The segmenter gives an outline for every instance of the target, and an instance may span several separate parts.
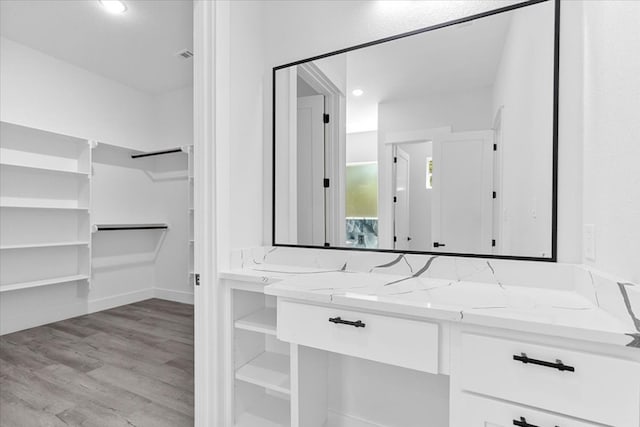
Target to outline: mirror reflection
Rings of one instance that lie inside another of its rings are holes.
[[[466,254],[515,256],[548,258],[552,256],[554,103],[554,2],[548,1],[310,61],[274,69],[274,146],[275,152],[274,243],[313,246],[349,247]]]

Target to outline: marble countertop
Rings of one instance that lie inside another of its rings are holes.
[[[437,257],[429,258],[423,267],[407,274],[401,271],[388,271],[383,274],[374,268],[369,271],[351,271],[345,262],[340,268],[325,265],[317,266],[300,266],[272,264],[262,259],[258,262],[248,262],[222,273],[222,278],[265,283],[264,292],[269,295],[349,308],[369,310],[431,319],[507,329],[607,344],[640,348],[640,323],[635,314],[640,298],[636,286],[630,283],[606,282],[590,273],[579,270],[571,274],[573,284],[564,288],[507,284],[498,279],[492,281],[455,278],[428,277],[427,272]],[[493,265],[487,262],[489,273],[495,276],[501,264]],[[389,267],[393,262],[376,267]]]

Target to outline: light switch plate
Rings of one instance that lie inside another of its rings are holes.
[[[589,260],[595,260],[596,256],[595,247],[595,224],[585,224],[583,232],[583,239],[584,257]]]

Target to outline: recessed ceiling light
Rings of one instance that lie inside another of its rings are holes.
[[[353,95],[357,97],[363,95],[364,91],[361,89],[354,89],[352,92]]]
[[[119,14],[124,13],[127,9],[126,5],[122,1],[118,0],[99,0],[99,2],[104,9],[110,13],[115,14]]]

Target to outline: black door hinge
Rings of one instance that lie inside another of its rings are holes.
[[[497,194],[494,190],[492,193],[492,198],[495,199],[496,199],[497,195]]]
[[[201,274],[197,273],[195,274],[194,275],[194,285],[196,286],[200,286],[200,275]]]
[[[323,181],[323,187],[325,188],[329,188],[330,186],[330,179],[328,178],[324,178]]]
[[[394,156],[393,161],[395,163],[397,163],[397,157]]]
[[[495,247],[496,245],[496,240],[494,239],[492,239],[492,247]]]
[[[393,239],[394,242],[397,242],[397,236],[394,236]]]
[[[329,242],[325,242],[324,245],[324,247],[330,247],[330,243]]]
[[[324,124],[328,124],[330,121],[330,115],[328,114],[323,114],[323,122]]]
[[[494,143],[493,146],[493,151],[497,151],[497,144]]]
[[[393,198],[393,202],[396,203],[397,203],[397,198],[395,195]]]

